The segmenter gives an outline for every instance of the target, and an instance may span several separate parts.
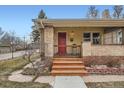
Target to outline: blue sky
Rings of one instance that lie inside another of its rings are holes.
[[[20,37],[26,36],[30,34],[29,33],[33,30],[31,28],[32,24],[32,20],[31,19],[37,18],[37,16],[41,9],[43,9],[45,12],[48,18],[55,18],[53,19],[58,18],[85,18],[86,16],[86,12],[87,14],[88,8],[90,6],[82,6],[84,5],[80,6],[45,6],[41,5],[37,6],[31,5],[33,6],[26,5],[28,6],[0,6],[0,28],[1,26],[3,30],[8,31],[15,31],[16,35]],[[109,11],[112,11],[112,6],[96,6],[96,8],[98,8],[100,12],[107,8],[111,10]]]

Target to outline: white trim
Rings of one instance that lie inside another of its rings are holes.
[[[120,41],[120,38],[122,38],[122,32],[121,28],[118,32],[117,30],[117,44],[122,44],[122,41]],[[118,34],[121,33],[121,35]]]

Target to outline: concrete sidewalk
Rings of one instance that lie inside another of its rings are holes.
[[[12,53],[7,53],[5,54],[0,54],[0,62],[2,60],[11,59],[12,57]],[[13,53],[13,57],[17,57],[22,56],[25,54],[25,51],[18,51]]]
[[[86,88],[86,86],[83,80],[80,76],[56,76],[55,79],[53,87],[56,88]]]

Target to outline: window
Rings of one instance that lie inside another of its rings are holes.
[[[119,31],[117,34],[117,36],[118,44],[122,44],[122,31]]]
[[[84,33],[83,36],[84,41],[91,41],[91,34],[89,33]]]
[[[93,39],[92,43],[95,44],[100,44],[100,33],[93,33],[92,36],[93,34]]]
[[[100,44],[100,33],[95,32],[95,33],[86,32],[84,33],[83,34],[83,41],[90,41],[94,44]]]

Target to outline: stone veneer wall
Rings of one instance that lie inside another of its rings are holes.
[[[124,45],[91,45],[91,55],[96,56],[124,56]]]
[[[82,46],[83,50],[82,53],[83,51],[83,56],[124,56],[124,45],[93,45],[89,42],[84,42]]]
[[[45,49],[45,56],[48,57],[53,57],[54,51],[54,46],[53,48],[54,44],[54,39],[53,41],[54,37],[54,31],[53,27],[45,27],[44,31],[44,35]]]

